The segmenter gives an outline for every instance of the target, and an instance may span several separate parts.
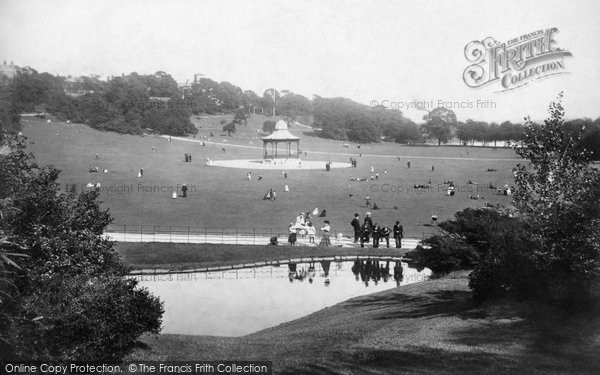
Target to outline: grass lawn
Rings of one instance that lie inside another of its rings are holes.
[[[195,269],[216,266],[224,266],[265,261],[284,260],[295,258],[301,258],[342,255],[374,255],[401,256],[405,254],[406,250],[381,248],[376,249],[370,248],[311,247],[291,246],[226,245],[218,244],[186,244],[164,243],[132,243],[122,242],[116,244],[116,249],[128,265],[134,269],[167,269],[172,270]]]
[[[275,372],[285,374],[312,373],[374,374],[407,373],[433,374],[438,373],[600,373],[600,323],[596,314],[569,316],[528,304],[519,304],[503,301],[481,306],[472,301],[466,272],[458,272],[442,278],[352,299],[297,320],[239,338],[177,335],[146,336],[141,339],[147,347],[135,350],[126,360],[273,360]]]
[[[115,219],[113,230],[133,225],[226,228],[252,228],[284,231],[300,212],[326,209],[334,231],[349,234],[352,230],[349,224],[355,211],[363,215],[368,210],[363,197],[367,196],[382,209],[373,211],[374,221],[392,226],[396,219],[402,221],[406,237],[420,238],[432,229],[424,226],[434,213],[442,220],[449,218],[457,211],[467,207],[482,207],[487,203],[511,206],[511,197],[501,196],[487,189],[489,183],[498,186],[512,183],[512,168],[519,160],[512,150],[471,147],[413,147],[390,143],[344,147],[344,142],[322,139],[312,135],[308,128],[293,126],[290,131],[302,137],[300,147],[308,153],[308,160],[338,161],[346,162],[351,155],[358,159],[358,168],[303,171],[289,170],[287,180],[279,170],[254,170],[252,182],[245,180],[247,170],[205,166],[204,159],[211,156],[212,160],[262,158],[262,144],[260,139],[253,139],[267,117],[257,115],[251,118],[247,127],[242,125],[233,137],[221,136],[221,117],[193,118],[201,136],[214,133],[218,145],[172,140],[150,136],[143,137],[96,131],[84,125],[63,123],[55,121],[50,124],[34,118],[23,118],[24,132],[32,143],[28,146],[42,165],[51,164],[62,170],[60,182],[77,185],[80,190],[89,182],[102,184],[101,199]],[[171,192],[184,182],[189,186],[188,198],[172,200]],[[380,176],[378,181],[357,182],[349,181],[350,177],[371,176],[371,165]],[[444,180],[453,180],[457,189],[456,197],[446,197]],[[270,187],[279,193],[276,201],[261,200]],[[431,180],[431,190],[419,191],[412,188],[416,184],[427,184]],[[193,155],[193,163],[184,163],[184,152]],[[94,165],[109,173],[88,173]],[[485,200],[471,200],[469,195],[482,195]],[[317,218],[313,221],[319,229],[323,218]],[[143,178],[136,177],[140,168],[145,169]],[[479,185],[466,184],[468,180],[479,182]],[[289,185],[290,192],[284,192],[284,185]],[[263,181],[256,180],[259,174],[263,175]],[[409,159],[412,164],[409,170],[406,164]],[[486,172],[492,167],[498,172]],[[100,160],[94,160],[97,152]]]

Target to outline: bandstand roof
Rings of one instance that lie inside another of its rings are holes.
[[[287,123],[283,120],[279,120],[275,126],[275,130],[271,135],[260,138],[264,141],[287,141],[298,140],[301,138],[289,133]]]

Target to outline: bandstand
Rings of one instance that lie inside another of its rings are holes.
[[[274,132],[268,136],[262,137],[263,143],[263,159],[284,159],[299,158],[301,154],[299,145],[300,137],[295,136],[288,131],[287,123],[283,120],[280,120],[276,123]]]

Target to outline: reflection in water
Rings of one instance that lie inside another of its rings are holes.
[[[407,284],[427,280],[432,272],[428,269],[419,271],[398,261],[358,260],[354,261],[338,261],[331,267],[332,261],[322,260],[306,263],[290,263],[285,266],[269,266],[225,271],[132,276],[140,281],[140,286],[147,288],[165,302],[165,313],[163,317],[163,333],[228,336],[240,336],[296,319],[354,297],[388,289]]]

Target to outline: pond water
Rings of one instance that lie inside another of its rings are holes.
[[[429,279],[432,271],[426,268],[420,271],[399,261],[358,260],[354,261],[318,261],[286,264],[222,271],[189,273],[151,274],[130,276],[139,281],[139,285],[146,288],[164,302],[163,328],[161,333],[221,336],[240,336],[248,334],[305,316],[351,298]]]

